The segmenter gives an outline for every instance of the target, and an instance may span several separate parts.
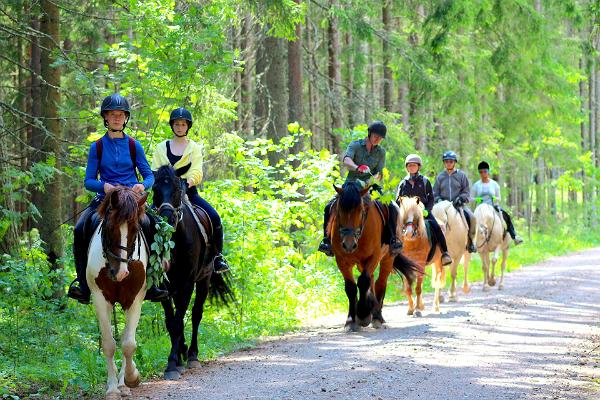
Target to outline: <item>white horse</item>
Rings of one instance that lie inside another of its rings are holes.
[[[107,400],[120,400],[122,396],[130,395],[130,387],[137,387],[140,382],[140,375],[133,360],[133,355],[136,348],[135,333],[140,317],[142,304],[146,290],[146,267],[148,260],[148,250],[141,233],[140,222],[144,215],[144,205],[148,194],[141,196],[130,189],[119,186],[106,197],[98,209],[98,215],[103,220],[94,233],[89,246],[86,278],[91,291],[102,336],[102,348],[107,364]],[[117,369],[114,358],[116,345],[111,327],[111,313],[116,303],[120,303],[126,315],[126,323],[121,340],[124,361],[117,380]]]
[[[498,288],[501,290],[504,286],[504,275],[509,246],[511,239],[506,230],[503,219],[493,206],[482,202],[475,210],[475,215],[478,223],[477,236],[477,249],[482,261],[482,267],[484,275],[483,290],[488,291],[490,286],[496,285],[495,272],[495,265],[498,259],[500,251],[502,252],[501,271],[500,282]],[[490,263],[490,252],[494,252]]]
[[[468,282],[468,269],[471,258],[471,254],[466,249],[468,238],[468,226],[464,215],[457,210],[449,201],[444,200],[435,204],[432,210],[433,215],[444,232],[449,253],[453,261],[450,266],[450,270],[452,281],[449,291],[449,301],[457,301],[456,284],[458,266],[462,258],[464,271],[463,285],[462,289],[465,294],[470,292],[470,286]],[[472,223],[477,223],[473,220]]]

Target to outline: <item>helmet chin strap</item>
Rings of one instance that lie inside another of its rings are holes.
[[[186,137],[188,134],[187,130],[186,133],[184,135],[180,135],[178,134],[174,131],[172,132],[176,135],[175,136],[182,138],[182,137]]]
[[[124,129],[125,129],[129,119],[128,117],[127,119],[124,123],[121,129],[115,129],[109,128],[108,123],[106,119],[104,119],[104,126],[109,130],[107,131],[119,133],[124,133]]]

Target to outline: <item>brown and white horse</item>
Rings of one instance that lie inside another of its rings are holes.
[[[482,266],[484,277],[483,290],[488,291],[491,286],[495,286],[496,282],[495,275],[495,266],[501,251],[502,255],[500,280],[498,289],[503,289],[505,283],[503,283],[509,246],[511,239],[506,230],[503,219],[493,206],[482,202],[474,211],[478,223],[477,236],[477,249],[482,261]],[[490,252],[494,254],[490,261]]]
[[[440,292],[445,284],[445,271],[441,259],[441,252],[438,246],[433,242],[434,249],[429,240],[423,215],[424,206],[418,197],[409,197],[401,196],[396,200],[400,209],[399,213],[399,217],[402,229],[403,254],[417,264],[418,268],[415,288],[416,296],[416,307],[412,295],[412,288],[410,283],[405,282],[405,292],[408,300],[409,308],[407,314],[420,317],[425,307],[422,298],[422,284],[426,266],[432,263],[432,286],[434,289],[434,308],[437,313],[440,309]]]
[[[470,292],[470,286],[468,280],[468,269],[471,258],[471,254],[466,249],[469,229],[466,221],[464,215],[455,208],[450,201],[445,200],[435,204],[432,210],[433,215],[436,219],[444,232],[449,253],[453,261],[449,267],[451,276],[451,285],[449,291],[449,301],[457,301],[457,272],[458,266],[462,259],[464,271],[463,283],[462,290],[465,294]]]
[[[148,249],[142,236],[140,224],[145,214],[144,206],[148,194],[140,195],[131,189],[119,186],[107,195],[98,209],[98,215],[103,220],[94,233],[89,246],[86,278],[91,291],[102,338],[102,348],[107,364],[107,400],[119,400],[130,393],[130,387],[137,387],[140,382],[140,375],[133,360],[133,355],[136,349],[135,333],[140,317],[142,304],[146,290],[146,267],[148,260]],[[116,346],[111,327],[111,313],[116,303],[120,303],[126,315],[126,323],[121,340],[124,361],[117,379],[117,368],[114,358]]]

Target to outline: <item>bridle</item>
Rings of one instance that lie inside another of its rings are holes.
[[[123,262],[128,264],[132,261],[134,261],[133,256],[135,248],[135,243],[137,243],[138,253],[138,258],[141,253],[141,245],[140,234],[141,233],[137,232],[135,240],[131,246],[113,245],[112,241],[107,233],[106,226],[107,217],[113,207],[109,206],[106,211],[105,217],[102,221],[100,227],[101,240],[103,253],[104,258],[108,260],[108,258],[112,259],[119,262]],[[112,252],[111,248],[115,247],[121,250],[125,250],[127,255],[127,260],[119,255]]]
[[[346,227],[339,224],[339,230],[340,238],[347,236],[353,236],[356,241],[358,241],[362,235],[368,215],[369,207],[361,197],[361,205],[362,209],[361,214],[361,223],[359,227]],[[339,215],[339,208],[338,213]]]
[[[183,218],[183,214],[182,210],[183,204],[183,200],[180,205],[178,207],[174,207],[171,203],[167,202],[163,202],[158,208],[156,213],[160,216],[162,211],[167,210],[172,211],[175,216],[175,223],[173,228],[176,229],[178,224]]]

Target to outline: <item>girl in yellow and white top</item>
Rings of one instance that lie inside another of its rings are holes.
[[[191,203],[204,209],[210,217],[213,228],[213,243],[217,254],[214,264],[215,272],[220,273],[228,271],[229,267],[224,259],[222,254],[223,246],[223,229],[221,219],[217,211],[204,199],[198,194],[197,187],[202,181],[203,148],[201,144],[187,138],[188,133],[193,123],[191,114],[186,108],[179,108],[171,111],[169,123],[174,134],[173,138],[159,143],[155,149],[151,168],[155,171],[165,165],[171,165],[178,171],[181,178],[185,179],[188,187],[187,194]]]

